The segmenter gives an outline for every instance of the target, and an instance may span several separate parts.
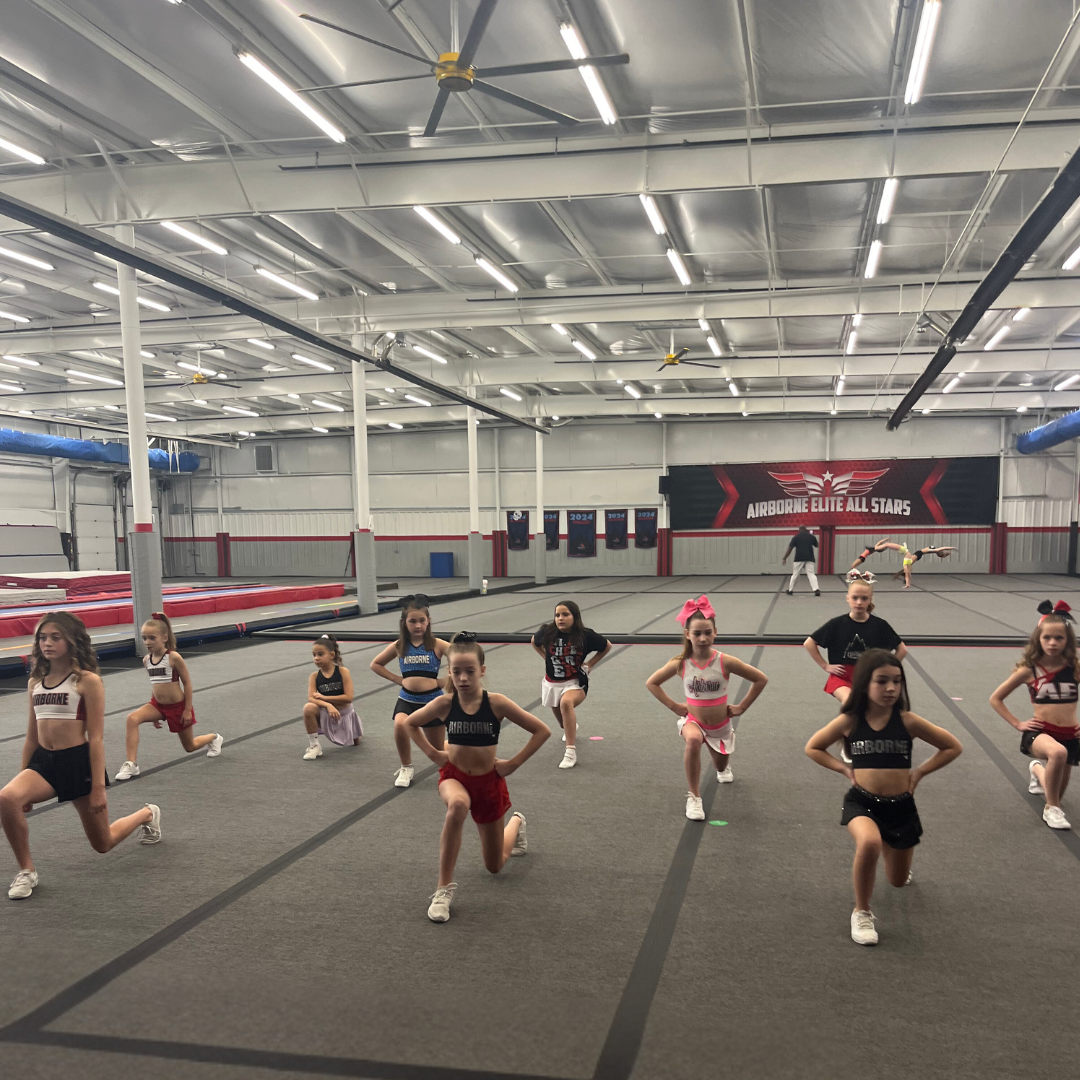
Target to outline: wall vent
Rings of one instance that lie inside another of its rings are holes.
[[[257,472],[263,473],[274,472],[274,461],[273,444],[267,443],[257,443],[255,446],[255,467]]]

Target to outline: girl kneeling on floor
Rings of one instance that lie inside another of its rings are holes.
[[[484,652],[472,633],[459,633],[452,640],[448,654],[452,693],[442,695],[409,716],[408,723],[415,732],[437,719],[445,723],[447,749],[436,749],[421,734],[420,745],[429,758],[440,766],[439,793],[447,808],[441,837],[438,884],[427,913],[433,922],[447,922],[456,885],[453,878],[466,817],[470,812],[477,826],[485,867],[495,875],[511,856],[525,855],[527,846],[525,817],[516,811],[504,825],[504,816],[511,806],[505,779],[538,751],[551,733],[547,725],[502,694],[488,693],[481,684],[485,671]],[[531,735],[527,743],[512,759],[498,758],[497,746],[503,721],[516,723]]]
[[[863,653],[855,667],[851,691],[843,705],[841,715],[811,736],[804,752],[817,763],[848,778],[853,783],[844,798],[841,819],[857,845],[852,871],[856,905],[850,919],[852,940],[861,945],[877,945],[878,936],[870,906],[879,856],[883,855],[888,881],[897,888],[909,883],[913,853],[923,831],[912,793],[923,777],[947,765],[961,753],[961,744],[952,734],[911,712],[904,672],[899,659],[888,651],[874,648]],[[912,749],[916,737],[927,742],[939,751],[913,770]],[[828,748],[843,738],[849,743],[850,765],[828,753]]]
[[[362,723],[352,704],[354,691],[350,673],[343,665],[338,642],[332,635],[324,634],[312,644],[312,656],[316,669],[309,675],[308,700],[303,709],[303,716],[309,744],[303,755],[303,760],[313,760],[323,755],[318,734],[324,734],[335,745],[359,745],[363,734]]]
[[[177,735],[187,754],[207,746],[207,757],[220,756],[223,740],[223,735],[211,733],[195,737],[191,729],[196,723],[192,701],[193,689],[187,665],[177,650],[177,642],[168,616],[154,612],[141,628],[141,636],[148,650],[143,662],[151,681],[152,693],[150,702],[128,715],[125,742],[126,759],[116,775],[118,782],[138,776],[140,771],[137,761],[140,725],[149,721],[159,730],[163,718],[170,731]]]
[[[679,717],[677,728],[684,741],[684,763],[688,785],[685,814],[689,820],[705,820],[700,791],[701,745],[706,745],[716,767],[718,783],[732,782],[733,776],[727,762],[734,748],[736,720],[756,699],[769,681],[764,673],[736,658],[712,649],[716,634],[715,613],[708,599],[703,596],[696,600],[688,600],[676,620],[683,624],[684,647],[680,655],[672,659],[648,679],[646,685],[651,694]],[[728,705],[728,679],[733,673],[751,684],[742,703]],[[687,703],[681,704],[671,699],[661,686],[676,675],[682,679]]]

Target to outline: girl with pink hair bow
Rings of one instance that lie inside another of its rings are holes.
[[[701,746],[706,745],[716,767],[718,783],[732,782],[733,776],[728,764],[735,742],[735,720],[753,703],[769,681],[764,673],[741,660],[713,649],[716,633],[715,612],[706,596],[688,600],[676,619],[683,625],[684,642],[682,651],[651,676],[646,683],[648,691],[678,717],[677,729],[684,742],[684,759],[688,788],[685,814],[689,820],[704,820],[705,816],[700,792]],[[728,704],[728,678],[735,674],[751,684],[741,704]],[[682,679],[686,702],[681,705],[668,696],[662,685],[676,676]]]

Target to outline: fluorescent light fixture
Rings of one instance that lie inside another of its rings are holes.
[[[121,411],[119,406],[113,405],[103,405],[102,408],[108,411],[117,412]]]
[[[658,411],[657,411],[653,414],[656,419],[662,419],[662,413]]]
[[[287,397],[294,400],[300,400],[300,395],[295,393],[288,393]]]
[[[147,412],[144,414],[147,419],[168,422],[176,422],[177,417],[168,416],[161,414]]]
[[[403,425],[395,422],[388,422],[388,426],[393,429],[399,430],[403,430]]]
[[[227,249],[220,244],[204,237],[177,223],[170,220],[162,220],[159,225],[166,229],[213,253],[224,256],[228,254]]]
[[[703,318],[698,318],[698,324],[700,328],[703,332],[707,334],[711,334],[711,327],[707,320]]]
[[[137,303],[142,306],[167,313],[172,309],[165,305],[142,296],[136,296]],[[96,281],[92,283],[93,287],[107,294],[119,297],[120,293],[120,289],[102,282]]]
[[[515,292],[519,291],[518,286],[505,274],[484,257],[477,255],[474,258],[477,265],[491,276],[510,292]]]
[[[504,387],[499,389],[501,394],[519,402],[522,401],[522,396],[507,388]]]
[[[313,425],[312,430],[319,433],[328,433],[328,429],[318,426]]]
[[[557,421],[561,418],[560,417],[559,415],[555,415],[554,414],[550,417],[553,421]]]
[[[870,279],[876,275],[881,255],[883,245],[881,240],[874,240],[870,248],[864,273],[864,278]]]
[[[984,351],[992,350],[998,344],[1011,332],[1011,324],[1007,323],[1000,328],[984,346]]]
[[[115,386],[123,386],[123,381],[96,374],[84,372],[76,369],[66,369],[66,374],[76,378],[83,378]]]
[[[593,99],[602,120],[606,124],[614,124],[617,119],[613,106],[593,66],[584,66],[578,69]],[[573,59],[587,59],[587,52],[574,26],[568,22],[561,22],[560,33]]]
[[[1032,310],[1028,307],[1022,307],[1016,311],[1012,318],[1012,322],[1016,322],[1025,320]]]
[[[122,367],[122,362],[118,359],[106,355],[102,353],[89,350],[70,350],[71,354],[80,358],[97,362],[109,364],[118,367]]]
[[[316,406],[338,412],[345,412],[345,410],[342,406],[319,399],[312,398],[312,404]]]
[[[382,392],[393,395],[396,392],[394,388],[390,387],[385,387]]]
[[[457,245],[462,243],[461,238],[447,225],[427,208],[416,204],[412,209],[419,215],[433,228],[451,243]]]
[[[842,396],[844,392],[845,382],[845,376],[841,375],[838,380],[835,391],[835,396]]]
[[[30,319],[21,315],[3,310],[0,310],[0,319],[3,319],[18,323],[26,324],[30,323]]]
[[[864,317],[862,313],[856,313],[852,318],[852,327],[859,327],[862,322]]]
[[[223,411],[227,411],[231,413],[252,417],[256,417],[259,415],[257,412],[229,405],[222,406]]]
[[[324,362],[298,354],[291,354],[291,358],[297,361],[324,371],[334,371],[333,366]]]
[[[318,295],[314,293],[302,286],[287,280],[263,267],[256,267],[256,272],[261,276],[307,299],[314,301],[319,299]]]
[[[856,331],[852,330],[849,334],[846,349],[846,354],[852,354],[857,346],[858,336]]]
[[[672,248],[668,248],[666,253],[667,257],[680,281],[685,286],[690,285],[692,280],[682,258],[679,253]]]
[[[923,416],[924,415],[930,415],[931,413],[931,409],[929,408],[925,408],[921,410]]]
[[[744,417],[748,417],[750,415],[749,411],[744,409],[742,412],[742,416]]]
[[[271,343],[262,339],[254,338],[246,339],[247,343],[265,350],[270,351],[275,350],[275,346]]]
[[[345,140],[345,135],[313,106],[302,98],[260,60],[249,52],[237,52],[240,61],[318,127],[335,142],[342,144]]]
[[[19,410],[20,415],[28,416],[32,416],[34,415],[33,411],[27,410]]]
[[[34,164],[41,165],[46,164],[45,159],[35,153],[4,139],[0,139],[0,149],[5,150]]]
[[[1016,408],[1016,412],[1021,414],[1026,412],[1028,407],[1023,405]]]
[[[830,410],[830,415],[837,415],[837,409],[834,408]]]
[[[41,366],[39,361],[17,355],[3,354],[3,360],[26,366],[38,367]]]
[[[897,178],[888,178],[885,182],[883,188],[877,216],[877,224],[883,225],[888,223],[892,214],[899,183]]]
[[[413,350],[433,360],[442,364],[447,364],[448,362],[446,358],[440,356],[421,346],[414,345]]]
[[[638,197],[654,230],[657,235],[664,235],[667,231],[666,227],[653,197],[642,193]]]
[[[904,104],[909,105],[918,103],[921,98],[928,69],[934,39],[941,10],[941,0],[924,0],[915,47],[912,57],[910,71],[905,93]]]
[[[155,354],[147,350],[140,350],[140,357],[146,359],[155,359]]]
[[[1053,388],[1055,392],[1064,390],[1072,386],[1080,380],[1080,374],[1074,374],[1056,385]]]
[[[219,371],[216,377],[220,379],[225,379],[229,376],[224,371]]]
[[[219,373],[215,370],[191,364],[187,362],[177,362],[176,366],[192,372],[201,374],[210,377],[215,377]]]
[[[961,380],[959,376],[955,376],[944,388],[942,393],[948,394],[960,384]]]
[[[423,399],[410,394],[405,394],[404,397],[408,400],[423,406],[431,407],[432,403]]]
[[[634,386],[627,383],[624,387],[625,392],[635,399],[638,399],[642,396],[640,391]]]
[[[7,383],[0,382],[0,391],[12,393],[16,393],[25,392],[22,387]]]
[[[168,313],[172,310],[168,306],[156,301],[137,295],[136,300],[139,305],[145,307],[164,313]]]
[[[550,327],[558,333],[563,336],[569,336],[569,333],[565,327],[561,324],[556,323],[552,323]]]
[[[202,406],[205,406],[209,403],[204,399],[192,399],[194,404]]]
[[[707,342],[712,353],[716,357],[720,357],[722,353],[721,347],[714,335],[708,335]]]
[[[572,339],[570,344],[589,360],[596,360],[596,354],[584,343],[576,339]]]
[[[1078,247],[1068,258],[1062,265],[1062,268],[1066,270],[1073,270],[1080,262],[1080,247]]]
[[[624,380],[620,379],[616,379],[617,385],[623,386],[622,385],[624,384]]]
[[[731,393],[733,397],[739,397],[739,391],[737,386],[734,381],[728,380],[728,388]]]
[[[42,270],[52,271],[56,268],[47,262],[5,247],[0,247],[0,256],[12,259]]]

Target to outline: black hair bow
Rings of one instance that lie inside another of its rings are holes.
[[[402,608],[413,607],[419,607],[426,608],[430,606],[428,595],[421,593],[411,594],[402,598],[400,602]]]
[[[1048,599],[1043,601],[1038,605],[1037,610],[1043,618],[1052,614],[1058,615],[1070,622],[1076,622],[1071,614],[1071,607],[1065,601],[1059,600],[1055,605]]]
[[[453,640],[454,643],[463,642],[476,642],[478,638],[476,633],[467,631],[461,631],[454,635]]]

